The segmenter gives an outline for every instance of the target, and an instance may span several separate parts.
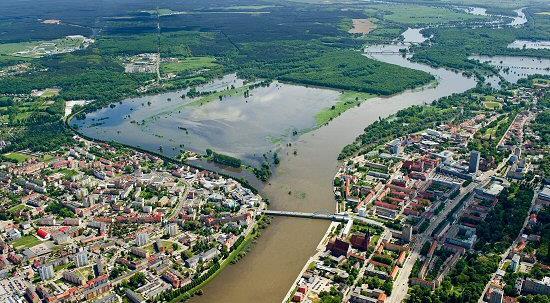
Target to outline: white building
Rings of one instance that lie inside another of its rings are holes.
[[[77,253],[75,255],[75,261],[76,267],[82,267],[88,265],[88,255],[87,250],[83,249],[82,249]]]
[[[168,225],[167,224],[166,230],[168,235],[171,236],[175,236],[177,234],[178,228],[176,223],[172,223]]]
[[[148,234],[146,233],[138,233],[136,237],[136,245],[139,246],[143,246],[147,244],[148,240]]]
[[[45,281],[51,279],[55,276],[54,272],[53,265],[49,264],[51,265],[44,265],[39,268],[38,269],[39,274],[42,281]]]

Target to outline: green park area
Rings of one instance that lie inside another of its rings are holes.
[[[384,20],[405,24],[412,26],[420,26],[432,24],[441,24],[455,22],[460,22],[478,20],[488,20],[487,16],[474,15],[458,9],[453,9],[446,7],[429,6],[409,4],[382,4],[374,6],[374,8],[384,13]]]
[[[18,152],[10,152],[12,153],[7,153],[3,155],[6,159],[12,160],[17,162],[20,163],[27,161],[30,157],[31,156]]]
[[[40,243],[41,242],[39,239],[32,235],[26,235],[18,239],[13,242],[13,247],[17,250],[29,248],[34,246]]]
[[[370,94],[366,93],[353,92],[349,91],[343,93],[340,97],[338,103],[331,107],[326,108],[319,112],[316,116],[316,120],[317,126],[322,126],[343,113],[349,109],[360,105],[364,101],[375,96]]]
[[[181,74],[208,69],[218,68],[221,66],[216,63],[216,59],[213,57],[186,57],[188,58],[177,59],[167,62],[161,62],[161,72],[164,74],[170,73],[177,74]]]

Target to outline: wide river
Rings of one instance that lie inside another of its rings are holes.
[[[325,126],[304,134],[294,139],[291,147],[285,147],[279,153],[281,161],[270,181],[261,190],[262,195],[270,199],[272,209],[323,212],[333,212],[335,208],[332,190],[332,180],[338,166],[337,157],[344,146],[352,142],[370,124],[380,118],[386,117],[406,107],[428,103],[445,96],[466,91],[475,86],[475,80],[445,69],[435,69],[428,66],[411,62],[398,54],[367,54],[372,58],[386,62],[429,72],[437,78],[437,83],[388,97],[378,97],[367,100],[360,106],[349,110]],[[195,297],[192,301],[200,303],[221,302],[280,302],[321,239],[328,226],[328,222],[304,219],[284,218],[278,217],[273,220],[271,225],[267,228],[249,253],[235,265],[230,266],[204,288],[204,295]],[[148,108],[146,98],[128,101],[109,111],[132,115],[124,121],[120,114],[117,121],[107,121],[113,118],[99,120],[110,109],[100,110],[94,121],[100,126],[80,130],[93,137],[105,139],[107,129],[111,139],[120,139],[125,138],[124,143],[132,145],[128,124],[131,119],[147,119],[147,115],[137,116],[137,108]],[[144,144],[143,138],[137,138],[133,145],[156,151],[163,134],[158,135],[151,144]],[[308,94],[319,94],[324,97],[323,107],[336,100],[334,94],[310,90]],[[147,97],[153,100],[174,103],[180,99],[181,94],[168,95],[173,101],[167,101],[167,94],[160,97]],[[418,30],[410,30],[404,42],[419,42]],[[294,87],[269,87],[262,90],[280,90],[284,92],[292,92]],[[165,148],[178,143],[170,141],[164,143]],[[170,111],[169,115],[181,114],[179,109]],[[90,125],[90,121],[84,122],[75,122],[81,126]],[[117,135],[116,126],[122,126],[122,132]],[[366,52],[380,50],[380,47],[373,47]],[[184,131],[180,130],[179,136],[185,137]],[[387,47],[393,50],[403,46]],[[297,129],[308,125],[296,125]],[[235,104],[246,101],[234,100]],[[156,108],[154,102],[149,108]]]
[[[335,208],[332,189],[332,180],[338,166],[337,157],[342,148],[353,141],[367,126],[381,117],[386,117],[406,107],[431,102],[441,97],[465,91],[475,86],[475,80],[444,69],[436,69],[423,65],[410,62],[399,55],[370,55],[375,59],[429,72],[438,78],[438,85],[404,92],[395,96],[370,99],[361,105],[346,112],[326,126],[302,135],[296,143],[282,152],[282,160],[269,184],[263,188],[262,194],[270,199],[272,209],[287,210],[333,212]],[[225,269],[220,275],[204,288],[205,294],[192,300],[199,303],[216,302],[280,302],[321,239],[328,226],[328,222],[303,219],[297,219],[276,217],[264,232],[252,250],[238,263]],[[298,150],[295,156],[293,150]]]

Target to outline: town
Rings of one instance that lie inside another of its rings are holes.
[[[258,226],[265,218],[261,213],[267,203],[251,189],[232,179],[184,165],[173,164],[156,156],[124,147],[92,142],[75,135],[76,144],[54,153],[37,153],[17,152],[6,154],[0,168],[1,211],[0,240],[0,302],[94,302],[98,303],[121,302],[146,302],[187,298],[215,273],[226,265],[236,261],[244,254],[243,249],[258,232]]]
[[[403,135],[345,160],[334,178],[334,192],[339,214],[349,217],[347,222],[334,222],[286,296],[286,302],[350,302],[354,303],[423,302],[448,291],[472,287],[485,288],[482,293],[469,290],[473,299],[491,303],[516,302],[519,298],[536,301],[536,295],[550,295],[550,263],[548,231],[544,229],[550,221],[550,187],[547,180],[541,180],[543,159],[548,150],[534,131],[537,116],[545,106],[536,104],[543,101],[546,84],[531,87],[519,87],[497,96],[470,95],[480,106],[475,111],[463,112],[461,117],[418,132]]]

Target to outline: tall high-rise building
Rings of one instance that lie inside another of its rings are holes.
[[[471,150],[470,157],[468,171],[470,173],[477,173],[479,168],[480,156],[480,155],[479,151],[474,151],[476,150],[472,151]]]
[[[139,246],[143,246],[147,244],[148,238],[148,234],[146,233],[138,233],[136,237],[136,245]]]
[[[401,236],[403,241],[407,243],[409,243],[412,239],[412,233],[413,229],[411,225],[408,224],[404,226],[402,232],[402,236]]]
[[[82,267],[88,265],[88,253],[86,249],[80,249],[75,255],[75,261],[76,267]]]
[[[43,265],[40,267],[38,269],[39,274],[42,281],[48,280],[53,278],[55,276],[54,272],[53,265],[49,264],[51,265]]]
[[[173,236],[177,234],[177,230],[178,230],[177,224],[173,223],[170,223],[166,228],[169,236]]]
[[[501,303],[503,302],[503,298],[504,294],[502,290],[498,289],[494,289],[491,295],[491,297],[489,301],[489,303]]]
[[[98,277],[104,274],[104,272],[105,272],[103,263],[101,259],[99,259],[96,264],[95,264],[93,268],[94,268],[94,272],[96,277]]]

